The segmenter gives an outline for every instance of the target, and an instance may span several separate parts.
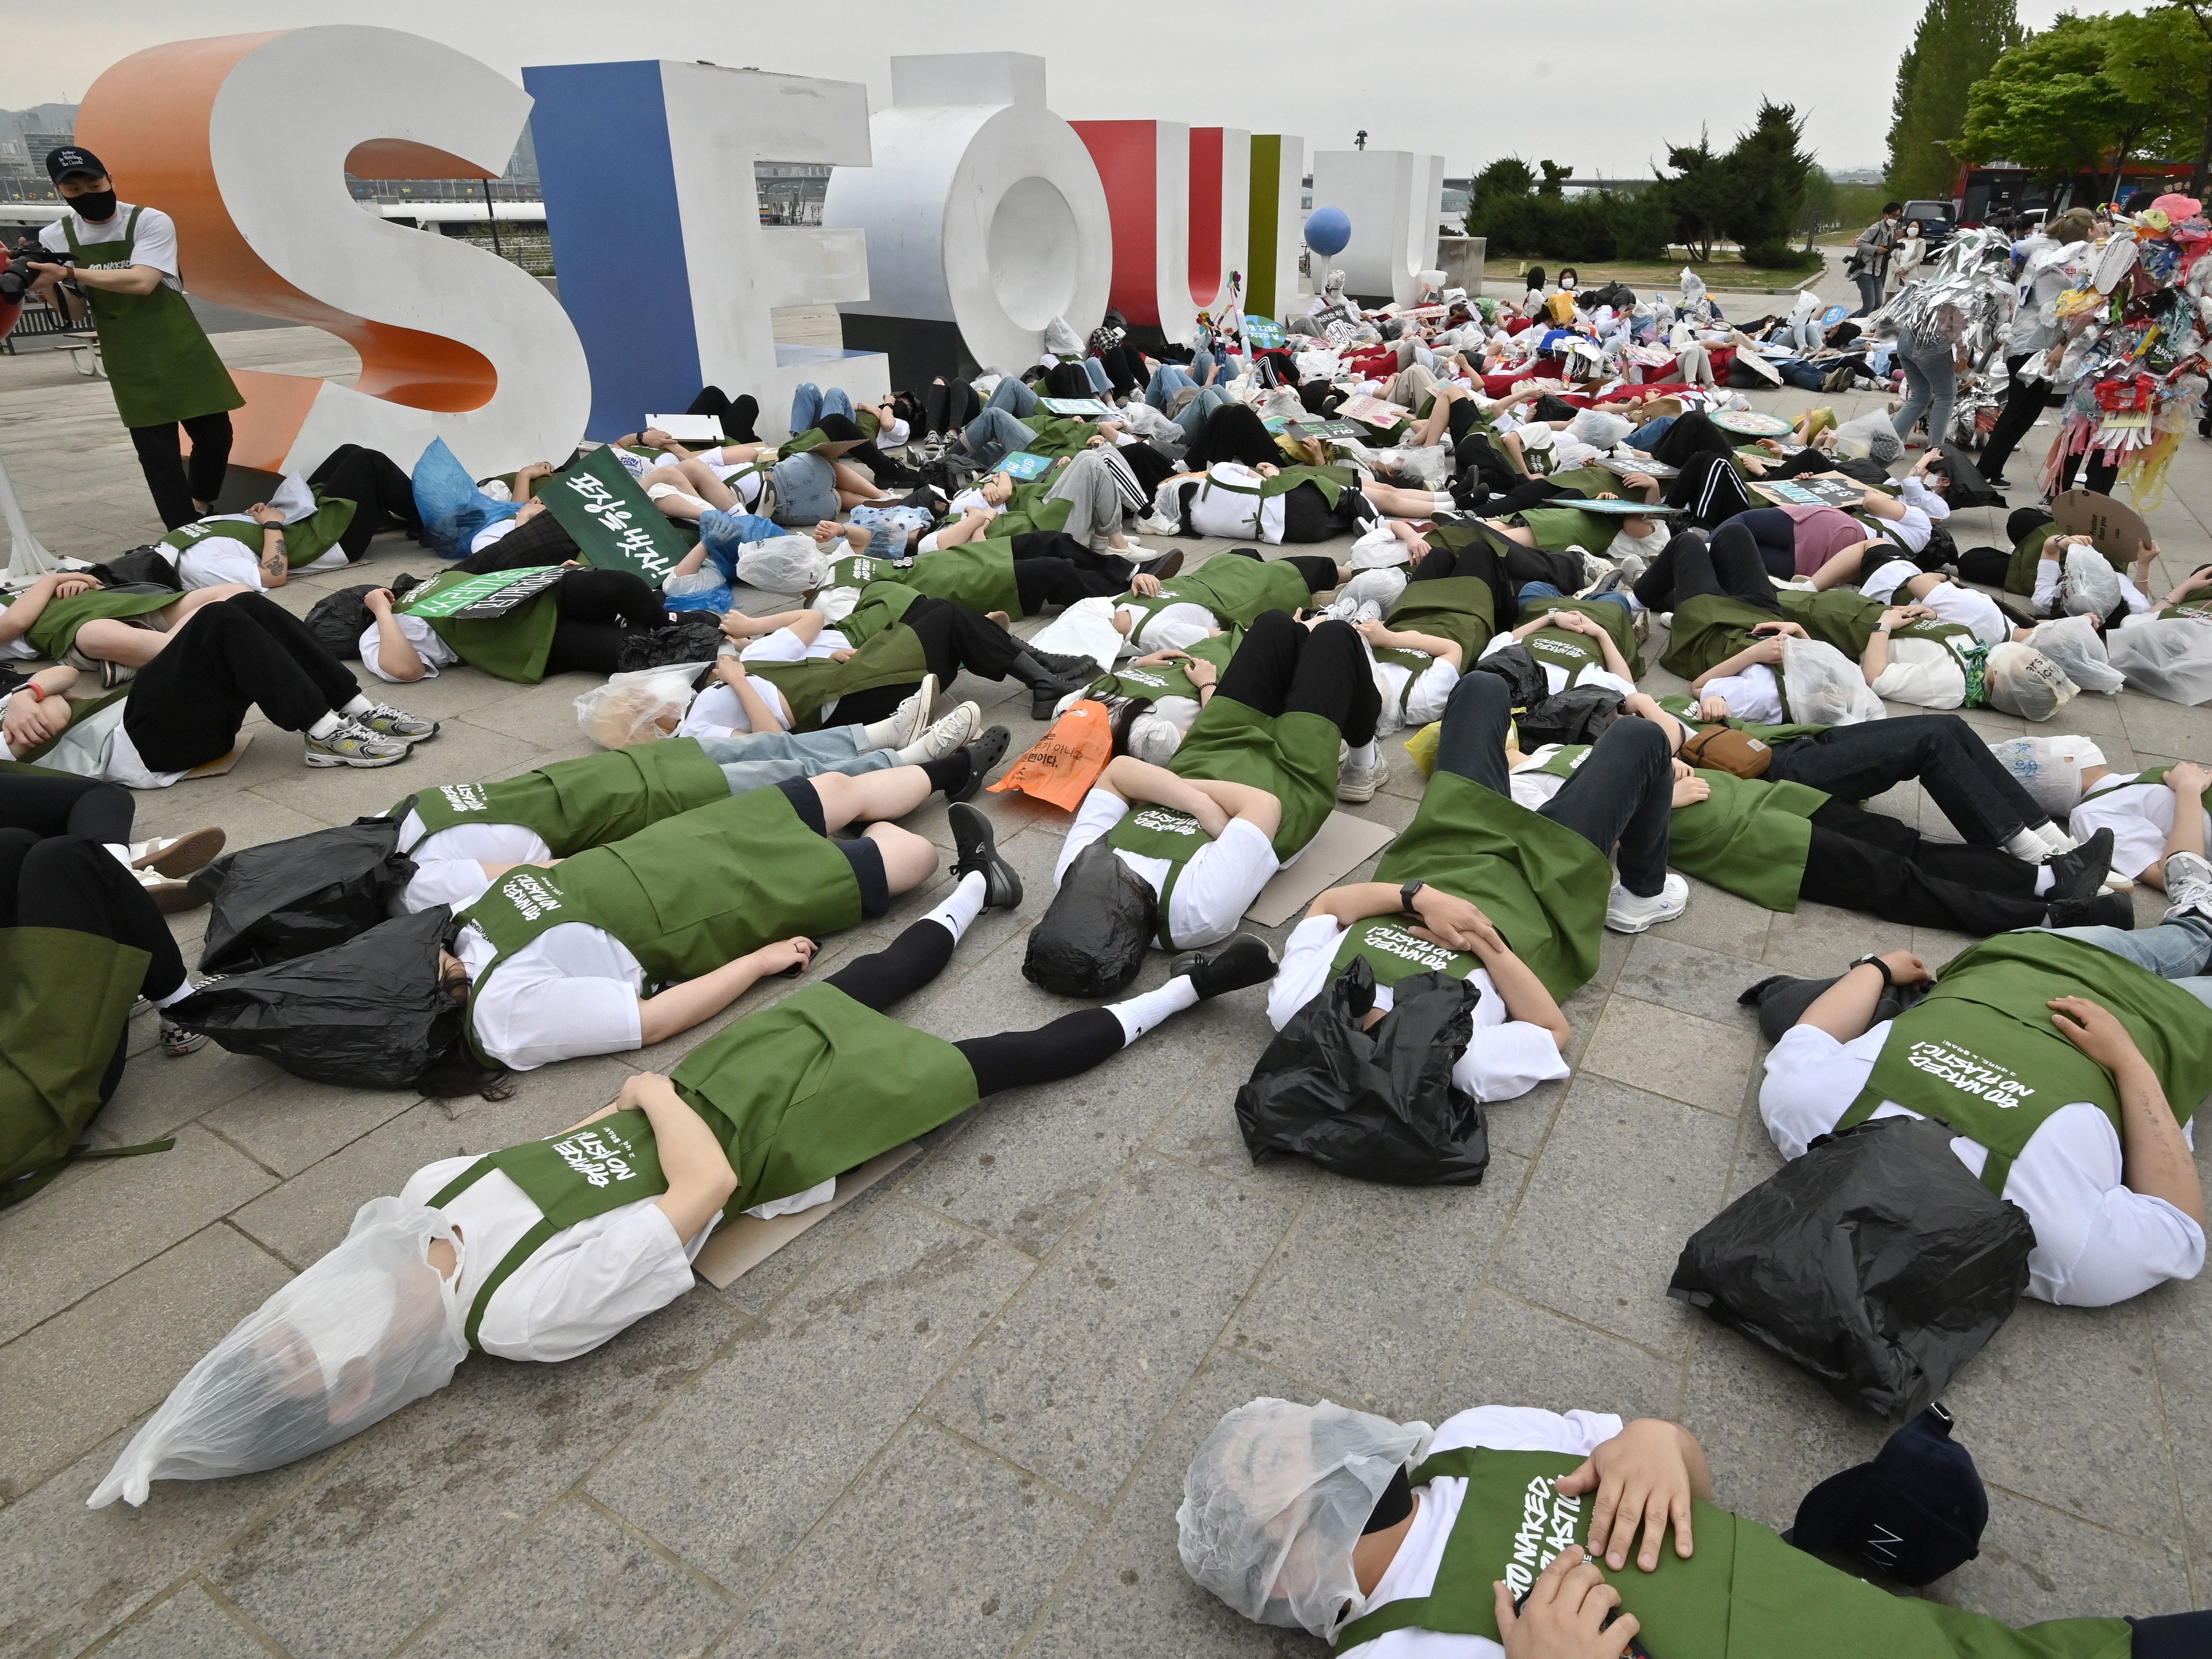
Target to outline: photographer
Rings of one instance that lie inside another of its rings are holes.
[[[71,211],[40,233],[40,245],[52,254],[67,254],[74,268],[50,261],[31,261],[32,290],[52,302],[54,287],[66,277],[84,291],[96,327],[105,369],[165,528],[173,530],[209,514],[223,483],[233,436],[228,412],[246,401],[184,298],[174,222],[159,210],[121,203],[100,159],[80,147],[64,147],[47,156],[48,173]],[[192,441],[189,476],[177,433],[180,424]]]

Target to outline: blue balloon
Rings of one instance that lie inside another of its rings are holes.
[[[1326,258],[1334,256],[1348,244],[1352,233],[1352,225],[1347,215],[1340,208],[1324,206],[1311,211],[1304,224],[1304,239],[1310,250]]]

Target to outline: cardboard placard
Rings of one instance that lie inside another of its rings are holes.
[[[225,775],[234,769],[241,759],[252,740],[252,733],[242,733],[234,747],[225,754],[189,769],[184,775],[185,779],[199,779]]]
[[[837,1179],[836,1192],[829,1202],[793,1214],[768,1219],[742,1215],[720,1226],[694,1261],[695,1270],[717,1289],[726,1289],[732,1283],[915,1157],[922,1150],[917,1143],[908,1142],[888,1150]]]
[[[1792,423],[1779,417],[1757,411],[1717,411],[1709,417],[1715,425],[1731,433],[1755,437],[1779,437],[1793,430]]]
[[[627,570],[658,589],[690,549],[684,539],[652,503],[610,446],[602,446],[568,469],[543,480],[536,491],[556,521],[570,534],[588,563],[600,568]]]
[[[1655,460],[1626,460],[1610,456],[1599,457],[1595,464],[1621,477],[1639,473],[1661,482],[1680,476],[1680,469]]]
[[[1025,451],[1016,451],[1009,454],[992,470],[1007,474],[1020,481],[1030,481],[1039,478],[1050,469],[1053,461],[1048,457]]]
[[[719,445],[726,442],[721,423],[717,416],[687,414],[648,414],[646,418],[646,427],[661,430],[678,442],[686,445],[704,444]]]
[[[1336,414],[1340,418],[1360,422],[1370,426],[1389,428],[1405,419],[1409,412],[1401,406],[1371,396],[1357,395],[1345,399],[1340,405]]]
[[[2076,487],[2060,495],[2052,504],[2053,516],[2062,534],[2089,535],[2096,550],[2118,569],[2131,566],[2142,543],[2152,539],[2148,523],[2138,512],[2112,497]]]
[[[1256,350],[1279,349],[1284,345],[1287,335],[1282,325],[1273,320],[1249,316],[1244,319],[1244,333],[1248,345]]]
[[[1777,504],[1806,506],[1825,505],[1846,511],[1860,509],[1868,486],[1859,481],[1839,476],[1814,475],[1770,482],[1753,481],[1753,489]]]
[[[1395,839],[1395,833],[1389,826],[1334,810],[1293,863],[1279,870],[1255,898],[1245,915],[1261,926],[1278,926],[1302,912],[1313,900]]]
[[[1285,429],[1293,438],[1336,440],[1363,442],[1369,435],[1368,430],[1355,421],[1347,419],[1334,419],[1324,421],[1292,421],[1288,423]]]
[[[1072,399],[1045,397],[1039,400],[1042,406],[1054,414],[1065,417],[1103,417],[1114,412],[1109,406],[1097,398],[1079,398]]]
[[[1677,515],[1687,509],[1662,504],[1650,504],[1633,500],[1583,498],[1562,496],[1545,503],[1548,507],[1558,507],[1602,515],[1665,517]]]
[[[478,621],[501,616],[560,581],[565,572],[562,566],[542,566],[476,575],[417,600],[411,597],[399,607],[404,613],[421,617]]]

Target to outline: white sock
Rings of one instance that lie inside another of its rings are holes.
[[[948,898],[924,918],[943,925],[957,942],[983,907],[987,883],[981,871],[974,871],[962,878]]]
[[[1431,511],[1444,511],[1455,509],[1457,505],[1455,499],[1449,492],[1432,492]]]
[[[2054,873],[2046,866],[2041,866],[2035,871],[2035,881],[2033,891],[2035,896],[2042,896],[2048,894],[2056,884]]]
[[[2078,847],[2081,844],[2055,822],[2038,827],[2033,833],[2040,836],[2054,854],[2064,853]]]
[[[134,856],[131,847],[125,844],[103,844],[106,851],[110,851],[127,869],[132,866]]]
[[[864,726],[861,748],[863,752],[891,747],[898,735],[902,722],[900,717],[895,715]]]
[[[337,712],[322,716],[308,729],[307,736],[317,739],[326,739],[333,735],[348,723],[347,717]]]
[[[1348,757],[1350,764],[1364,769],[1375,766],[1379,759],[1377,742],[1371,739],[1366,744],[1352,747]]]
[[[357,694],[354,698],[342,707],[339,712],[345,716],[356,719],[371,713],[376,705],[365,695]]]
[[[173,1003],[194,993],[197,989],[188,975],[175,990],[163,997],[149,999],[156,1009],[165,1009]]]
[[[1126,1047],[1174,1015],[1194,1006],[1200,1000],[1189,975],[1179,975],[1152,991],[1107,1007],[1122,1026]]]

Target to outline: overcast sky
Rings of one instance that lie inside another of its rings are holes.
[[[126,54],[169,40],[339,22],[386,26],[442,40],[517,78],[522,64],[668,56],[867,82],[875,107],[889,102],[889,57],[938,51],[1017,50],[1047,58],[1050,105],[1063,118],[1163,119],[1298,134],[1311,149],[1346,148],[1364,126],[1370,147],[1443,152],[1455,176],[1507,152],[1569,162],[1581,177],[1645,175],[1669,141],[1693,141],[1703,124],[1722,144],[1750,119],[1762,94],[1797,105],[1820,162],[1832,168],[1881,164],[1895,69],[1923,0],[1858,0],[1848,8],[1779,6],[1754,0],[1577,0],[1567,5],[1358,3],[1358,0],[1113,0],[1079,6],[842,0],[826,4],[689,3],[641,9],[611,0],[106,0],[77,7],[1,0],[0,108],[80,99],[104,67]],[[2023,22],[2047,27],[2061,0],[2019,0]]]

